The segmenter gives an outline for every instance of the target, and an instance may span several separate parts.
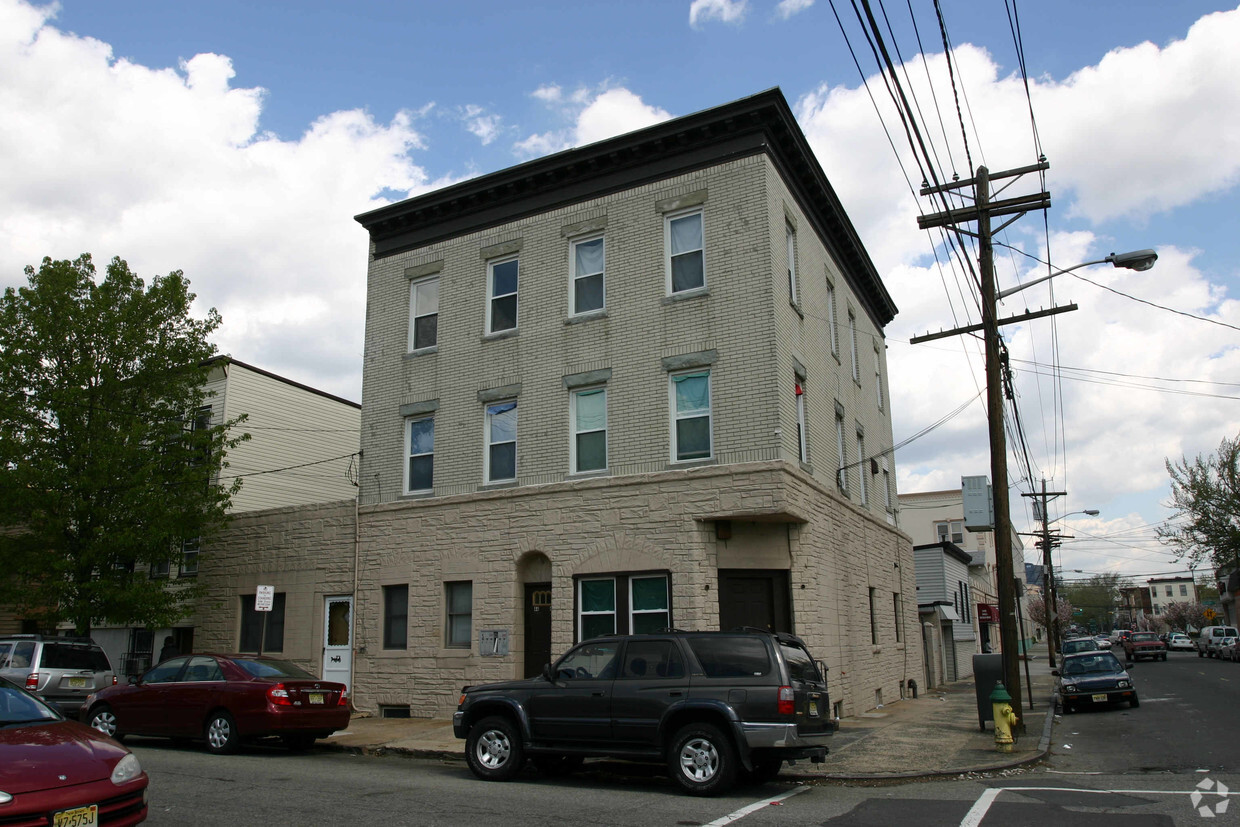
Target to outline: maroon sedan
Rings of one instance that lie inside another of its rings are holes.
[[[149,781],[137,758],[129,750],[84,725],[68,720],[33,694],[0,677],[0,824],[22,827],[49,825],[56,827],[122,827],[141,823],[147,816],[146,792]]]
[[[271,658],[241,655],[194,654],[172,658],[157,665],[139,678],[131,678],[130,685],[108,687],[86,698],[80,718],[98,731],[119,740],[126,735],[159,736],[182,740],[205,740],[207,751],[219,754],[235,752],[242,742],[278,735],[292,749],[307,749],[314,741],[348,726],[350,715],[346,688],[343,684],[323,681],[290,662]]]

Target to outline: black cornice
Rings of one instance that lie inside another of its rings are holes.
[[[765,153],[769,156],[879,328],[890,322],[897,310],[844,209],[811,150],[781,91],[777,88],[727,104],[593,144],[557,153],[355,216],[370,234],[375,258],[383,258],[443,240],[740,158]]]

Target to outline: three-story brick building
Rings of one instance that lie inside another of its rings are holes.
[[[894,698],[922,673],[911,544],[895,525],[892,441],[883,329],[897,310],[780,92],[774,91],[530,162],[361,215],[370,236],[358,531],[355,693],[359,706],[400,714],[446,715],[461,684],[531,675],[575,640],[606,632],[750,625],[795,631],[830,665],[836,713],[853,713]]]

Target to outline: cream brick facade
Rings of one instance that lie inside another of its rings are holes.
[[[682,628],[719,628],[723,611],[719,589],[730,576],[772,577],[775,610],[829,665],[833,699],[847,715],[896,698],[922,673],[911,543],[896,527],[883,327],[896,310],[777,90],[468,182],[358,217],[371,233],[363,402],[354,698],[364,710],[397,705],[423,717],[447,715],[462,684],[523,676],[526,583],[550,583],[551,652],[557,655],[581,635],[581,578],[646,574],[668,578],[670,624]],[[710,370],[710,458],[679,462],[673,456],[671,375],[681,368]],[[570,395],[577,386],[606,387],[606,470],[572,474]],[[665,221],[680,210],[702,211],[705,286],[669,295]],[[605,239],[605,309],[570,316],[570,242],[587,234]],[[516,480],[495,485],[484,480],[486,404],[502,400],[517,402]],[[488,262],[507,255],[518,257],[517,327],[501,333],[486,333]],[[407,494],[407,420],[434,417],[433,490]],[[438,278],[437,336],[434,346],[409,351],[410,280]],[[447,646],[446,583],[472,582],[472,643],[468,648]],[[409,586],[407,643],[384,649],[384,586]],[[508,655],[482,654],[478,640],[484,630],[508,633]],[[808,462],[800,462],[796,385],[804,387]],[[843,425],[846,485],[838,486],[837,418]],[[797,293],[789,296],[788,232],[793,234]]]

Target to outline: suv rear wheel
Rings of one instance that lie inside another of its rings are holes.
[[[731,787],[737,774],[738,758],[730,741],[715,725],[704,723],[694,723],[681,728],[675,735],[667,758],[669,771],[674,782],[685,791],[691,794],[704,796],[717,795]]]
[[[479,721],[470,731],[466,745],[466,758],[471,771],[480,779],[490,781],[507,781],[516,775],[522,767],[525,759],[519,731],[513,722],[504,717],[492,716]]]

